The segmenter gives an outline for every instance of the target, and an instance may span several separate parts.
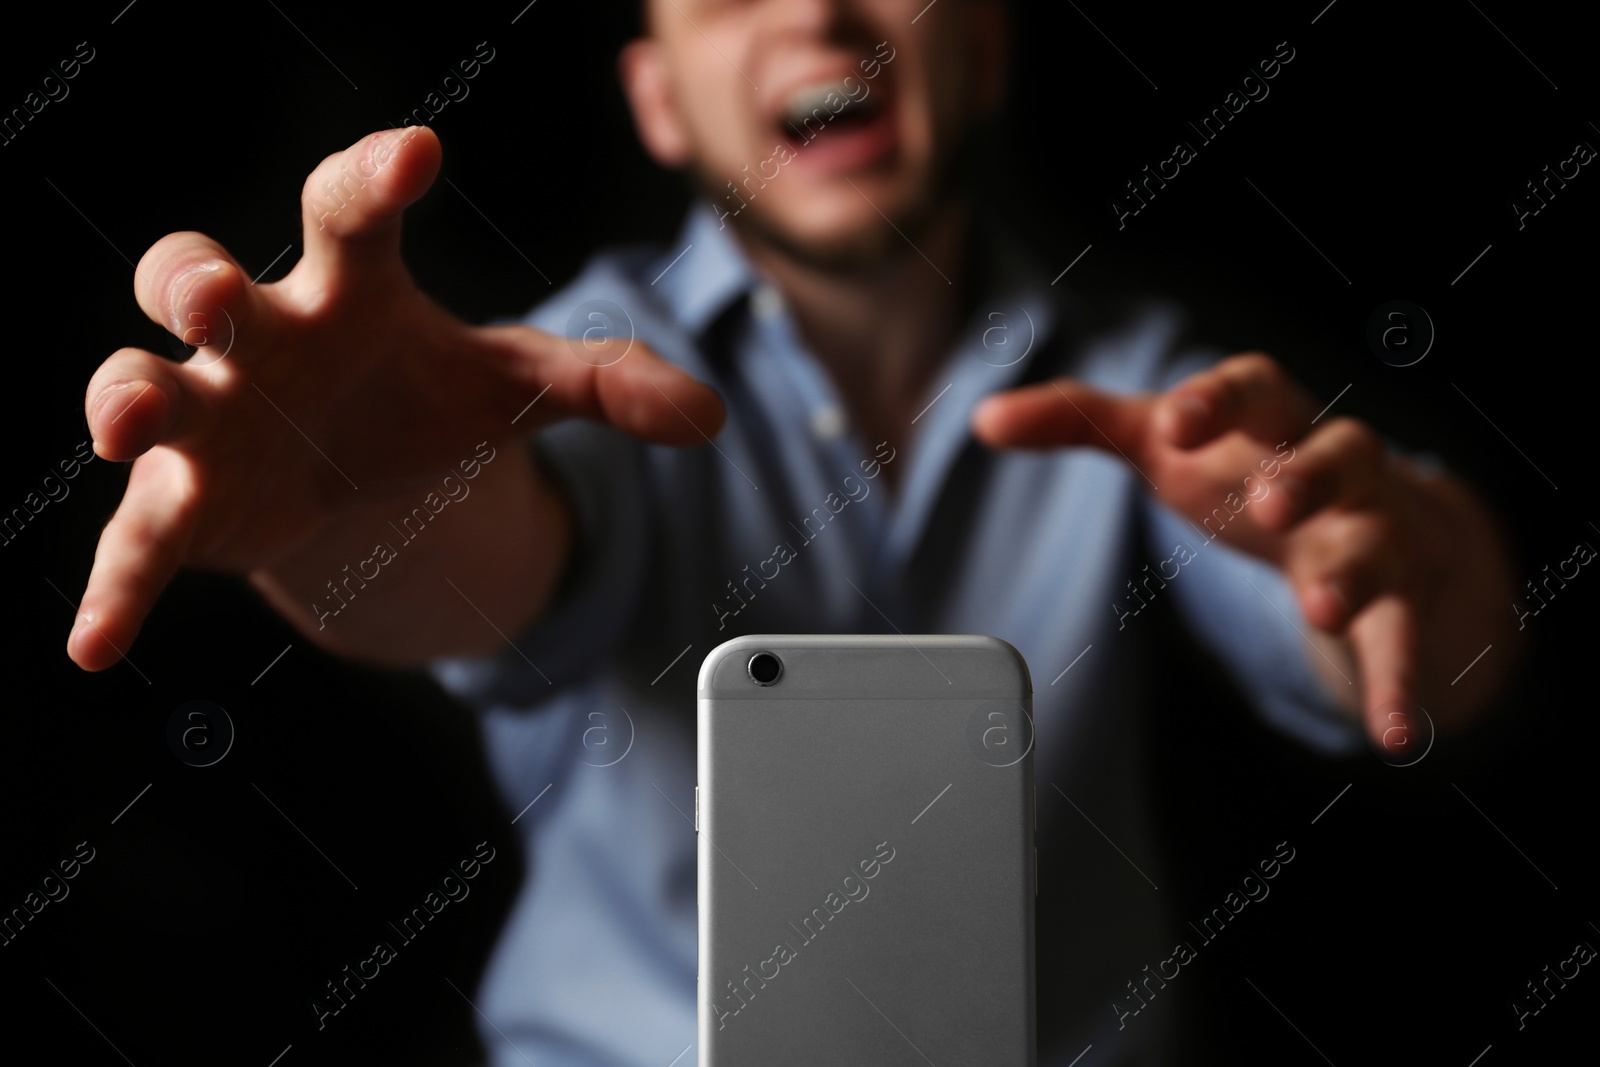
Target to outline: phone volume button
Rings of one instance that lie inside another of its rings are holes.
[[[694,828],[696,833],[699,833],[700,811],[700,792],[698,784],[694,788]]]

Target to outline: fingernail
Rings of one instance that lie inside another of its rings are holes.
[[[168,320],[172,323],[171,332],[181,339],[193,323],[183,320],[183,310],[195,288],[199,285],[205,275],[216,272],[222,267],[218,261],[207,261],[189,266],[173,283],[169,291],[171,303]]]
[[[136,384],[134,379],[120,379],[106,385],[97,396],[89,412],[89,421],[92,423],[106,407],[107,403],[115,397],[125,392],[129,386]]]

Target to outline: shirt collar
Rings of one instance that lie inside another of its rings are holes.
[[[957,358],[975,358],[996,368],[985,383],[992,390],[1025,379],[1040,350],[1046,347],[1057,325],[1058,306],[1072,297],[1043,281],[1045,270],[1023,243],[997,219],[978,208],[973,216],[973,259],[979,294],[975,313],[964,333],[956,338]],[[664,306],[675,322],[692,336],[700,337],[724,311],[756,290],[764,281],[747,259],[734,234],[708,202],[695,199],[673,244],[649,266]]]
[[[761,281],[744,255],[732,233],[705,201],[695,200],[673,245],[651,266],[653,280],[669,313],[678,325],[693,336],[699,337],[723,311],[754,288]]]

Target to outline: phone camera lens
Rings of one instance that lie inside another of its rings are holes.
[[[762,686],[771,686],[777,683],[783,672],[783,663],[774,653],[763,651],[753,655],[748,662],[747,669],[750,676],[755,683]]]

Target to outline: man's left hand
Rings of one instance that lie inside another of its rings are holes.
[[[1411,710],[1423,705],[1440,728],[1460,725],[1495,701],[1511,672],[1514,647],[1512,558],[1495,520],[1473,492],[1448,474],[1433,473],[1390,453],[1380,436],[1360,420],[1324,417],[1314,399],[1266,355],[1251,353],[1230,357],[1159,394],[1113,395],[1064,378],[988,396],[973,412],[976,437],[992,447],[1090,446],[1115,454],[1134,468],[1159,500],[1196,523],[1225,514],[1220,537],[1280,568],[1294,588],[1304,616],[1354,668],[1366,731],[1376,747],[1398,755],[1412,738]],[[1475,663],[1471,684],[1455,685],[1463,669],[1491,643],[1504,651]]]

